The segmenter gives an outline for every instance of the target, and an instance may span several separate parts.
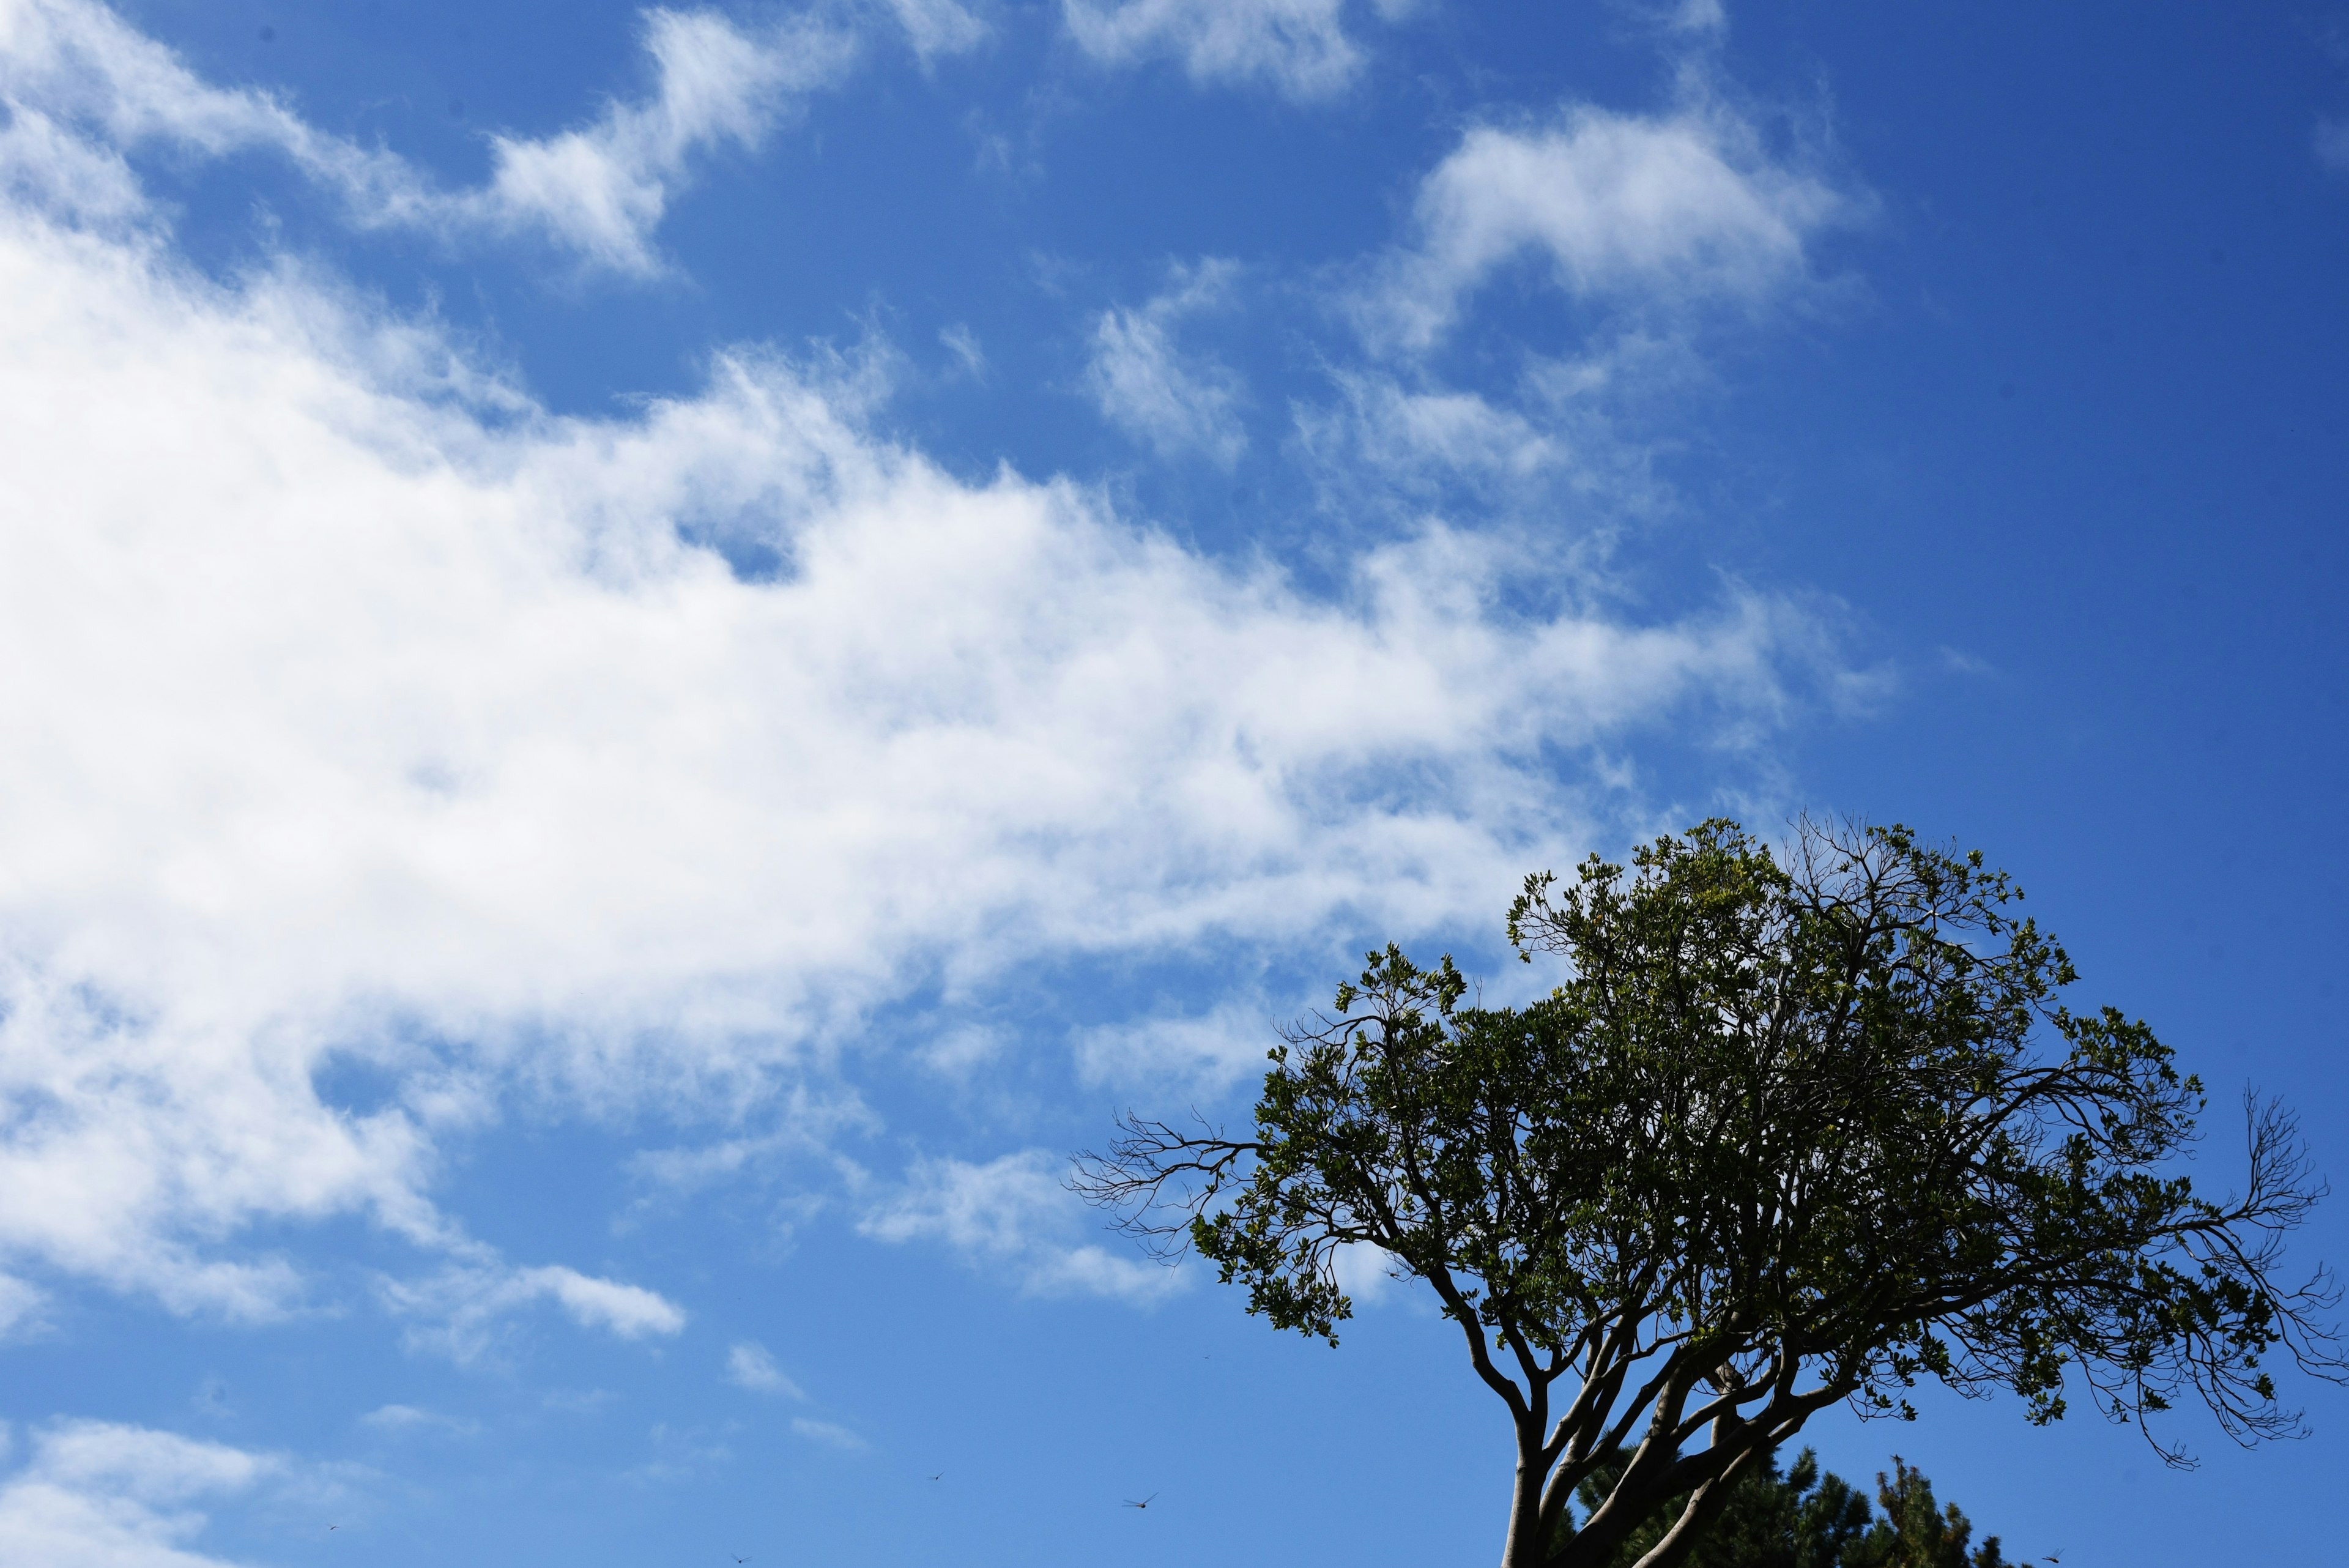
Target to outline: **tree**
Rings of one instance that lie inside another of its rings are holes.
[[[1871,1530],[1851,1562],[1875,1568],[2003,1568],[1998,1537],[1988,1537],[1982,1548],[1970,1555],[1967,1547],[1971,1527],[1954,1502],[1937,1511],[1930,1481],[1895,1456],[1895,1476],[1889,1480],[1878,1472],[1878,1500],[1887,1520]]]
[[[2147,1026],[2113,1009],[2075,1013],[2057,996],[2076,976],[2062,948],[2014,909],[2022,894],[1981,859],[1924,846],[1906,829],[1803,824],[1785,861],[1727,820],[1640,849],[1630,871],[1591,857],[1569,885],[1531,876],[1506,920],[1517,953],[1564,960],[1563,983],[1526,1007],[1483,1007],[1449,957],[1423,969],[1391,944],[1319,1013],[1282,1033],[1247,1137],[1127,1115],[1105,1154],[1081,1156],[1072,1185],[1165,1252],[1195,1248],[1275,1326],[1330,1340],[1351,1309],[1334,1266],[1342,1249],[1369,1246],[1433,1291],[1480,1379],[1505,1403],[1517,1449],[1503,1568],[1599,1568],[1660,1519],[1639,1568],[1681,1563],[1750,1475],[1824,1407],[1912,1416],[1905,1392],[1924,1376],[1968,1392],[2012,1389],[2036,1423],[2057,1419],[2078,1387],[2108,1417],[2139,1424],[2190,1397],[2240,1441],[2296,1429],[2265,1365],[2279,1352],[2322,1376],[2340,1375],[2330,1275],[2281,1284],[2282,1241],[2320,1196],[2288,1113],[2246,1100],[2250,1170],[2242,1195],[2213,1202],[2173,1171],[2204,1098]],[[1605,1473],[1603,1494],[1578,1519],[1569,1500]]]
[[[1784,1474],[1771,1459],[1741,1474],[1711,1527],[1697,1537],[1687,1560],[1688,1568],[2012,1568],[1995,1535],[1970,1552],[1971,1523],[1954,1504],[1937,1508],[1930,1480],[1896,1456],[1893,1477],[1878,1472],[1877,1495],[1886,1517],[1874,1519],[1866,1497],[1838,1476],[1821,1470],[1815,1451],[1806,1449]],[[1655,1544],[1670,1527],[1670,1505],[1662,1517],[1651,1517],[1617,1548],[1614,1568],[1627,1568]],[[1621,1449],[1578,1485],[1576,1499],[1586,1510],[1599,1507],[1628,1459],[1628,1452]]]

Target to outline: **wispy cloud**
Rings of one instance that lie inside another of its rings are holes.
[[[34,1329],[39,1324],[41,1309],[46,1303],[46,1294],[29,1282],[10,1275],[0,1274],[0,1341]]]
[[[671,1336],[683,1330],[685,1311],[657,1293],[641,1287],[595,1277],[559,1265],[515,1268],[489,1265],[458,1265],[422,1280],[384,1280],[379,1288],[393,1310],[414,1321],[409,1342],[468,1361],[488,1351],[505,1319],[539,1303],[552,1303],[580,1326],[603,1331],[625,1340]]]
[[[775,1395],[794,1400],[803,1400],[805,1396],[799,1386],[780,1370],[771,1355],[764,1346],[752,1340],[735,1344],[730,1348],[727,1363],[727,1376],[734,1385],[756,1392]]]
[[[754,147],[797,99],[833,78],[854,55],[851,37],[822,24],[798,18],[760,36],[749,36],[715,13],[648,12],[646,47],[657,67],[657,91],[647,101],[612,104],[590,125],[543,140],[498,136],[491,141],[495,165],[487,189],[450,198],[427,220],[509,230],[533,230],[613,270],[645,275],[659,266],[651,237],[695,153],[727,143]],[[933,20],[922,36],[936,39],[945,23]]]
[[[612,101],[586,125],[544,137],[491,135],[492,174],[481,187],[443,191],[396,153],[322,132],[268,92],[215,88],[96,0],[13,0],[0,35],[0,91],[26,121],[12,126],[0,150],[16,182],[87,213],[120,214],[130,202],[122,154],[156,143],[209,158],[253,149],[274,151],[339,197],[358,225],[418,229],[456,243],[487,234],[540,236],[591,265],[643,276],[661,270],[654,234],[698,154],[725,145],[755,146],[806,94],[837,78],[855,53],[853,35],[803,16],[750,34],[713,12],[646,12],[643,44],[657,78],[649,98]]]
[[[1340,474],[1375,473],[1381,485],[1413,498],[1451,480],[1518,486],[1537,480],[1569,461],[1569,451],[1557,430],[1479,392],[1438,386],[1417,386],[1358,367],[1335,372],[1336,401],[1296,410],[1299,434],[1321,468]]]
[[[1181,1287],[1182,1277],[1174,1271],[1075,1239],[1087,1229],[1088,1210],[1061,1185],[1066,1158],[1032,1148],[980,1165],[954,1159],[924,1159],[910,1168],[902,1189],[872,1208],[858,1226],[864,1233],[885,1241],[936,1241],[949,1246],[973,1266],[994,1273],[1025,1292],[1040,1294],[1092,1294],[1147,1303]]]
[[[1263,83],[1299,99],[1325,99],[1341,92],[1357,80],[1365,54],[1345,27],[1346,0],[1063,0],[1063,12],[1071,37],[1087,54],[1107,64],[1126,64],[1154,57],[1178,58],[1194,81],[1205,84]]]
[[[373,1430],[385,1433],[409,1433],[433,1431],[457,1436],[469,1436],[480,1431],[480,1424],[472,1419],[454,1417],[412,1406],[395,1403],[381,1406],[359,1417],[360,1424]]]
[[[1624,326],[1556,357],[1523,348],[1516,379],[1468,387],[1449,384],[1421,359],[1337,365],[1328,372],[1334,396],[1292,402],[1296,451],[1329,510],[1350,515],[1411,515],[1428,507],[1464,507],[1498,527],[1509,519],[1527,519],[1559,549],[1599,560],[1625,527],[1669,507],[1672,493],[1658,461],[1680,438],[1681,422],[1713,382],[1690,331]]]
[[[1557,286],[1576,295],[1668,300],[1724,297],[1751,302],[1802,275],[1808,237],[1850,210],[1850,199],[1820,178],[1772,158],[1751,123],[1701,95],[1685,107],[1656,116],[1627,115],[1587,106],[1571,108],[1548,125],[1474,127],[1421,184],[1414,206],[1417,238],[1386,261],[1358,308],[1373,338],[1424,349],[1446,335],[1468,297],[1502,265],[1527,254],[1545,264]]]
[[[1104,418],[1166,458],[1196,452],[1222,467],[1231,468],[1246,450],[1247,436],[1239,416],[1244,391],[1238,377],[1213,355],[1183,352],[1175,339],[1183,321],[1226,305],[1237,269],[1228,261],[1212,258],[1176,271],[1172,287],[1136,309],[1112,308],[1096,317],[1085,383]]]
[[[1155,1087],[1185,1084],[1216,1092],[1263,1068],[1268,1050],[1277,1040],[1275,1011],[1260,999],[1231,999],[1205,1012],[1146,1017],[1084,1030],[1076,1036],[1075,1052],[1081,1079],[1090,1084],[1147,1085]]]
[[[959,54],[976,47],[988,37],[989,28],[980,16],[956,0],[885,0],[887,6],[905,33],[906,39],[925,64],[942,56]]]
[[[2349,119],[2326,119],[2319,120],[2313,138],[2314,151],[2320,163],[2333,171],[2349,175]]]
[[[851,1429],[839,1424],[805,1417],[794,1417],[791,1424],[794,1432],[813,1441],[845,1451],[861,1451],[870,1447],[866,1440]]]

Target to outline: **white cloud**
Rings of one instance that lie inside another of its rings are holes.
[[[1677,32],[1700,34],[1717,34],[1726,31],[1729,19],[1721,0],[1680,0],[1669,12],[1668,25]]]
[[[683,1311],[654,1292],[639,1287],[585,1275],[564,1266],[543,1266],[523,1271],[518,1279],[528,1296],[552,1296],[579,1324],[603,1329],[625,1339],[676,1334],[686,1322]]]
[[[1381,1248],[1364,1242],[1337,1247],[1330,1258],[1331,1272],[1337,1283],[1357,1304],[1371,1305],[1385,1300],[1404,1276],[1400,1273],[1400,1262]]]
[[[983,383],[988,377],[988,362],[982,348],[976,336],[966,324],[957,323],[942,329],[938,334],[939,341],[954,358],[962,373]]]
[[[135,176],[119,155],[73,134],[36,109],[19,103],[8,103],[8,124],[0,130],[0,188],[9,198],[85,223],[116,226],[142,215],[147,206]]]
[[[28,1462],[0,1483],[0,1562],[52,1568],[226,1568],[222,1560],[184,1550],[207,1521],[187,1505],[208,1496],[239,1493],[282,1467],[274,1459],[152,1429],[92,1421],[67,1421],[36,1432]]]
[[[379,1432],[402,1433],[434,1430],[459,1436],[471,1435],[480,1431],[479,1423],[469,1418],[457,1417],[415,1407],[396,1403],[384,1405],[359,1417],[361,1424]]]
[[[1194,81],[1204,84],[1265,82],[1300,100],[1335,96],[1354,82],[1365,57],[1342,24],[1346,0],[1062,0],[1070,35],[1085,53],[1104,63],[1121,65],[1163,57],[1179,57]]]
[[[979,1024],[966,1023],[942,1031],[919,1049],[920,1059],[934,1071],[951,1079],[968,1080],[974,1071],[1000,1058],[1010,1043],[1004,1032]]]
[[[859,1224],[860,1231],[885,1241],[941,1241],[975,1266],[1007,1277],[1027,1292],[1039,1294],[1095,1294],[1146,1303],[1181,1287],[1182,1277],[1174,1270],[1071,1239],[1089,1227],[1090,1210],[1062,1185],[1066,1157],[1032,1148],[979,1165],[954,1159],[922,1159],[914,1164],[901,1190],[872,1208]]]
[[[450,211],[486,227],[537,230],[589,258],[622,272],[650,273],[659,265],[649,240],[694,152],[726,143],[755,147],[788,103],[837,76],[854,51],[846,36],[812,22],[792,21],[769,37],[753,39],[714,13],[648,12],[647,47],[658,67],[658,93],[649,103],[613,104],[590,126],[547,139],[492,138],[495,170],[488,189],[459,197]],[[943,36],[945,5],[916,6],[931,18],[916,38]]]
[[[2313,139],[2314,151],[2321,164],[2335,172],[2349,174],[2349,119],[2323,119],[2319,121]]]
[[[791,1423],[793,1431],[812,1440],[846,1451],[857,1451],[864,1449],[869,1446],[864,1438],[847,1428],[836,1424],[806,1417],[794,1417]]]
[[[590,124],[545,138],[492,136],[492,173],[483,187],[443,192],[396,154],[321,132],[269,93],[206,84],[164,46],[139,33],[96,0],[0,0],[0,98],[26,121],[0,140],[0,162],[16,183],[90,212],[123,211],[132,188],[119,155],[153,142],[211,158],[255,148],[275,151],[343,199],[360,225],[416,228],[455,240],[484,234],[533,234],[574,253],[586,263],[641,275],[660,268],[652,236],[698,153],[730,143],[753,147],[798,99],[839,76],[854,52],[850,36],[805,18],[790,19],[754,37],[712,12],[647,11],[644,43],[658,78],[650,99],[610,102]],[[88,131],[81,139],[60,134],[60,126]]]
[[[426,1281],[382,1281],[381,1291],[395,1311],[422,1321],[409,1334],[410,1343],[438,1350],[461,1360],[471,1360],[487,1352],[502,1320],[537,1303],[552,1302],[582,1327],[598,1329],[627,1340],[680,1333],[687,1319],[684,1311],[652,1290],[591,1276],[561,1265],[516,1268],[476,1264],[454,1266]]]
[[[1848,210],[1849,202],[1819,179],[1772,160],[1751,125],[1719,106],[1701,101],[1662,116],[1621,115],[1586,106],[1571,109],[1549,128],[1475,127],[1423,182],[1416,198],[1417,244],[1390,260],[1361,309],[1371,333],[1416,349],[1428,347],[1448,331],[1466,296],[1498,267],[1527,253],[1547,260],[1557,286],[1578,295],[1673,298],[1701,296],[1755,299],[1802,274],[1807,237]]]
[[[937,982],[954,997],[1037,958],[1178,951],[1208,941],[1315,945],[1333,930],[1488,918],[1497,888],[1588,843],[1587,798],[1557,778],[1557,759],[1676,713],[1767,723],[1816,636],[1806,617],[1758,597],[1670,625],[1625,625],[1588,607],[1506,608],[1567,585],[1494,541],[1434,527],[1352,559],[1338,598],[1307,596],[1269,566],[1224,564],[1112,514],[1088,491],[1009,472],[969,484],[868,428],[875,384],[852,366],[723,355],[705,391],[600,421],[549,416],[437,336],[290,268],[224,287],[181,269],[153,233],[64,226],[16,203],[0,224],[0,721],[12,748],[0,828],[0,1254],[196,1309],[262,1316],[299,1301],[305,1282],[285,1259],[239,1249],[243,1227],[359,1213],[459,1264],[398,1299],[460,1348],[499,1312],[543,1299],[619,1334],[672,1332],[677,1309],[648,1293],[560,1270],[492,1267],[429,1199],[442,1134],[494,1121],[512,1096],[682,1117],[789,1108],[799,1063],[872,1006]],[[757,540],[787,563],[771,581],[741,577],[686,536]],[[326,1103],[319,1074],[363,1063],[392,1091],[365,1107]]]
[[[1281,1013],[1260,1001],[1226,1001],[1206,1012],[1142,1018],[1083,1030],[1074,1042],[1080,1075],[1085,1083],[1163,1086],[1171,1081],[1218,1091],[1265,1069],[1267,1050],[1278,1041],[1277,1023],[1302,1012],[1301,1007]]]
[[[984,40],[989,32],[985,22],[956,0],[885,0],[888,7],[906,34],[907,40],[925,64],[941,56],[968,52]]]
[[[0,1273],[0,1341],[37,1326],[39,1310],[46,1303],[45,1293],[27,1282]]]
[[[735,1344],[730,1350],[727,1362],[728,1379],[742,1387],[757,1392],[773,1394],[795,1400],[804,1400],[805,1395],[796,1384],[780,1370],[771,1355],[764,1346],[755,1342],[748,1341]]]
[[[1228,470],[1244,452],[1247,440],[1237,411],[1244,393],[1237,375],[1212,357],[1183,354],[1174,337],[1183,319],[1226,304],[1237,268],[1227,261],[1209,259],[1194,267],[1177,269],[1174,286],[1138,309],[1111,309],[1097,317],[1085,384],[1106,419],[1166,458],[1195,452]]]
[[[1631,328],[1615,330],[1565,358],[1525,353],[1516,386],[1486,391],[1444,384],[1420,363],[1406,363],[1394,371],[1356,365],[1330,371],[1335,398],[1292,404],[1297,446],[1328,510],[1358,515],[1457,504],[1464,494],[1490,526],[1502,518],[1535,519],[1553,548],[1599,561],[1624,524],[1666,509],[1672,494],[1657,460],[1676,443],[1692,395],[1710,386],[1710,376],[1685,333]]]
[[[1521,411],[1497,405],[1480,393],[1448,388],[1416,388],[1375,373],[1349,369],[1334,376],[1340,400],[1330,407],[1300,407],[1295,411],[1299,434],[1325,468],[1347,473],[1374,471],[1383,481],[1410,492],[1424,490],[1430,483],[1457,477],[1521,485],[1555,472],[1571,456],[1557,431],[1534,423]]]

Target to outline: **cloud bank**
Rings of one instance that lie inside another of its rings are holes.
[[[189,1506],[202,1499],[243,1493],[282,1468],[275,1459],[140,1427],[88,1421],[59,1422],[33,1433],[28,1462],[0,1481],[0,1561],[53,1568],[229,1568],[223,1561],[185,1549],[207,1521]]]
[[[0,683],[16,786],[0,807],[0,1248],[190,1308],[262,1314],[299,1288],[282,1259],[224,1260],[202,1245],[254,1220],[364,1211],[426,1245],[449,1239],[428,1199],[437,1128],[476,1125],[516,1082],[575,1104],[690,1106],[751,1092],[855,1010],[934,979],[960,987],[1035,957],[1309,937],[1337,918],[1417,925],[1482,907],[1520,861],[1567,843],[1576,826],[1550,777],[1554,755],[1694,703],[1771,712],[1813,629],[1788,609],[1752,597],[1682,624],[1633,627],[1568,607],[1531,615],[1502,608],[1507,552],[1440,526],[1358,558],[1340,600],[1307,597],[1269,567],[1219,564],[1119,518],[1069,483],[957,478],[867,428],[869,385],[845,366],[745,350],[719,359],[704,393],[608,421],[550,417],[431,335],[291,271],[226,288],[187,274],[150,241],[106,237],[15,210],[0,231]],[[374,1105],[329,1105],[316,1076],[335,1062],[366,1063],[398,1086]],[[782,569],[745,576],[699,538],[758,542]]]
[[[362,1214],[419,1249],[428,1272],[381,1288],[417,1341],[470,1357],[533,1304],[626,1340],[678,1334],[685,1310],[647,1286],[494,1254],[434,1202],[445,1141],[531,1106],[590,1116],[778,1121],[877,1010],[921,992],[963,1002],[1023,969],[1084,959],[1319,951],[1338,932],[1480,920],[1517,872],[1582,848],[1603,787],[1578,790],[1572,760],[1665,722],[1731,740],[1776,721],[1822,661],[1819,628],[1785,602],[1738,592],[1684,619],[1627,620],[1585,579],[1507,541],[1433,522],[1326,564],[1334,587],[1308,591],[1276,565],[1193,550],[1067,479],[951,472],[888,432],[885,360],[745,345],[712,357],[702,389],[604,419],[557,417],[443,335],[293,263],[224,285],[181,263],[126,154],[157,140],[202,152],[274,147],[346,193],[366,222],[531,228],[619,271],[653,268],[652,230],[697,149],[756,139],[846,47],[804,21],[753,36],[708,14],[649,13],[657,92],[554,139],[502,141],[480,191],[437,194],[391,155],[321,137],[266,94],[210,88],[105,10],[72,0],[0,0],[0,87],[13,107],[0,223],[0,703],[13,786],[0,800],[0,1314],[33,1314],[44,1270],[198,1312],[256,1320],[297,1309],[312,1282],[287,1257],[240,1243],[251,1226]],[[1830,200],[1746,157],[1716,120],[1616,120],[1590,111],[1549,132],[1475,131],[1426,183],[1420,246],[1394,265],[1388,298],[1407,329],[1429,336],[1513,249],[1547,248],[1570,282],[1775,276]],[[1033,1152],[979,1165],[927,1161],[865,1224],[876,1238],[938,1240],[1033,1288],[1148,1297],[1164,1280],[1073,1243]],[[1169,450],[1237,457],[1236,386],[1171,336],[1227,277],[1203,265],[1157,302],[1098,321],[1094,389],[1106,413]],[[1552,457],[1522,417],[1426,389],[1355,400],[1441,461],[1535,470]],[[1136,1042],[1195,1077],[1227,1075],[1238,1058],[1220,1024],[1087,1037],[1082,1071],[1133,1075]],[[1248,29],[1281,7],[1120,11]]]

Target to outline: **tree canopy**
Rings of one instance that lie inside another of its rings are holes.
[[[1918,1379],[2020,1395],[2033,1421],[2055,1420],[2083,1390],[2106,1416],[2140,1424],[2190,1398],[2242,1441],[2295,1429],[2270,1376],[2276,1355],[2337,1376],[2331,1277],[2282,1282],[2282,1241],[2321,1194],[2284,1109],[2247,1100],[2249,1171],[2240,1194],[2213,1200],[2176,1170],[2205,1098],[2148,1026],[2112,1008],[2074,1012],[2060,994],[2077,979],[2063,948],[2022,914],[2009,877],[1896,827],[1802,825],[1784,858],[1727,820],[1640,847],[1628,869],[1591,857],[1569,881],[1530,876],[1506,919],[1518,954],[1563,961],[1560,984],[1526,1006],[1481,1006],[1449,956],[1423,968],[1390,944],[1321,1012],[1282,1033],[1247,1137],[1129,1115],[1105,1153],[1081,1157],[1075,1186],[1163,1249],[1195,1248],[1275,1326],[1331,1340],[1351,1310],[1336,1265],[1345,1248],[1371,1247],[1433,1291],[1478,1376],[1506,1406],[1517,1449],[1504,1568],[1599,1568],[1640,1542],[1639,1568],[1676,1564],[1811,1416],[1837,1403],[1900,1415]]]

